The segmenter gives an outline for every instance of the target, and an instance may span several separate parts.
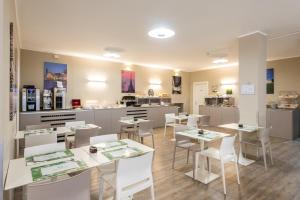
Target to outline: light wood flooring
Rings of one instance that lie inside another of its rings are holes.
[[[175,169],[172,169],[172,162],[173,142],[170,140],[172,136],[171,128],[168,130],[166,138],[164,137],[162,128],[155,130],[155,155],[153,169],[155,195],[157,200],[193,200],[212,199],[216,200],[225,199],[245,199],[258,200],[262,199],[275,200],[296,200],[300,199],[300,141],[288,141],[272,138],[272,145],[274,161],[274,165],[265,171],[262,159],[247,167],[239,166],[241,185],[237,184],[235,172],[233,164],[227,164],[225,167],[227,186],[227,195],[224,197],[221,178],[218,179],[207,185],[195,181],[184,174],[192,169],[192,155],[190,158],[190,163],[186,165],[186,151],[178,149],[176,157]],[[91,177],[91,199],[94,200],[98,199],[98,175],[97,170],[92,170]],[[150,191],[146,190],[134,196],[134,199],[143,200],[150,199]],[[111,188],[105,186],[105,199],[111,199],[113,192]],[[212,171],[220,174],[219,162],[213,160],[212,167]],[[21,189],[15,190],[15,200],[21,200]],[[152,146],[151,137],[145,139],[144,144]],[[224,129],[218,129],[224,132],[229,132]]]

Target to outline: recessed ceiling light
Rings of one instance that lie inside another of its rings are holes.
[[[213,60],[213,62],[211,63],[216,64],[223,64],[228,62],[228,60],[224,58],[220,58]]]
[[[158,28],[154,29],[148,32],[148,35],[151,37],[161,39],[169,38],[174,36],[175,34],[176,33],[172,30],[165,28]]]
[[[120,54],[108,52],[106,53],[104,53],[103,56],[107,58],[114,58],[114,59],[122,57],[120,55]]]

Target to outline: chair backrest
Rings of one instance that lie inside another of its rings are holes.
[[[199,122],[200,122],[200,126],[209,126],[210,124],[210,116],[206,115],[208,116],[204,116],[200,117]]]
[[[71,122],[67,122],[65,123],[65,127],[69,128],[77,126],[85,125],[87,123],[84,121],[69,121]]]
[[[146,189],[148,187],[153,184],[152,172],[152,168],[153,152],[150,152],[140,156],[124,159],[120,159],[118,163],[117,170],[116,183],[117,195],[121,195],[117,199],[128,196],[127,194],[132,194],[139,191]],[[127,191],[123,189],[128,188]],[[132,186],[133,187],[128,187],[128,186]]]
[[[149,121],[144,121],[139,123],[139,127],[138,132],[139,135],[142,135],[146,133],[153,133],[153,123],[150,119]]]
[[[65,143],[63,142],[59,143],[56,143],[40,145],[39,146],[27,147],[24,150],[24,157],[28,157],[41,154],[45,154],[53,152],[62,151],[66,150]]]
[[[26,186],[27,200],[55,200],[53,199],[60,200],[90,200],[90,171],[84,171],[77,175],[64,179],[53,182],[30,184]]]
[[[126,117],[121,117],[121,120],[134,120],[134,117],[132,116],[124,116]]]
[[[259,138],[262,143],[262,144],[266,145],[270,144],[270,132],[272,128],[273,127],[267,127],[269,128],[265,128],[259,129]]]
[[[175,115],[175,113],[169,113],[165,114],[165,123],[175,123],[176,120],[174,119]]]
[[[50,134],[33,135],[31,135],[25,136],[25,147],[29,147],[41,145],[46,144],[57,143],[57,134],[55,133],[48,133]]]
[[[118,135],[116,134],[109,134],[107,135],[102,135],[98,136],[90,137],[90,145],[92,145],[105,142],[117,141],[118,139]]]
[[[174,129],[176,142],[188,140],[188,141],[192,140],[188,137],[184,136],[176,134],[176,133],[185,131],[189,129],[190,128],[186,125],[179,124],[175,126]]]
[[[191,128],[198,128],[198,117],[194,116],[188,116],[187,126]]]
[[[41,124],[39,125],[27,125],[25,128],[27,131],[40,129],[44,129],[51,128],[51,125],[49,124]]]
[[[77,148],[83,146],[89,145],[90,143],[90,138],[94,136],[98,136],[99,132],[97,131],[100,129],[96,128],[90,128],[88,129],[76,129],[75,132],[75,147]]]
[[[220,147],[220,153],[221,157],[223,156],[235,154],[234,144],[236,136],[227,136],[229,137],[224,137],[222,140]]]

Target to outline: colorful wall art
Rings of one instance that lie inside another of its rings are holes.
[[[135,93],[135,73],[134,71],[130,71],[122,70],[121,73],[121,85],[122,93]]]
[[[274,68],[271,68],[267,69],[267,75],[266,73],[267,79],[267,83],[266,88],[267,94],[274,94]]]
[[[47,90],[51,90],[56,87],[58,87],[58,86],[61,82],[63,86],[63,88],[67,88],[67,64],[61,64],[57,63],[45,62],[44,65],[44,89]]]
[[[181,76],[173,76],[172,79],[172,94],[180,94],[182,93],[182,89],[181,84],[182,86]]]

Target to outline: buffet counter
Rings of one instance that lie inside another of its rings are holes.
[[[108,108],[84,109],[77,109],[49,111],[23,112],[20,113],[19,128],[20,130],[24,130],[27,125],[50,124],[54,127],[64,126],[66,121],[85,121],[88,123],[94,124],[102,127],[102,131],[108,134],[112,133],[116,133],[120,131],[120,125],[119,121],[121,117],[126,116],[132,116],[136,118],[145,118],[152,120],[155,128],[164,126],[164,115],[167,113],[174,113],[178,114],[178,107],[174,106],[149,105],[144,107],[112,107]]]

